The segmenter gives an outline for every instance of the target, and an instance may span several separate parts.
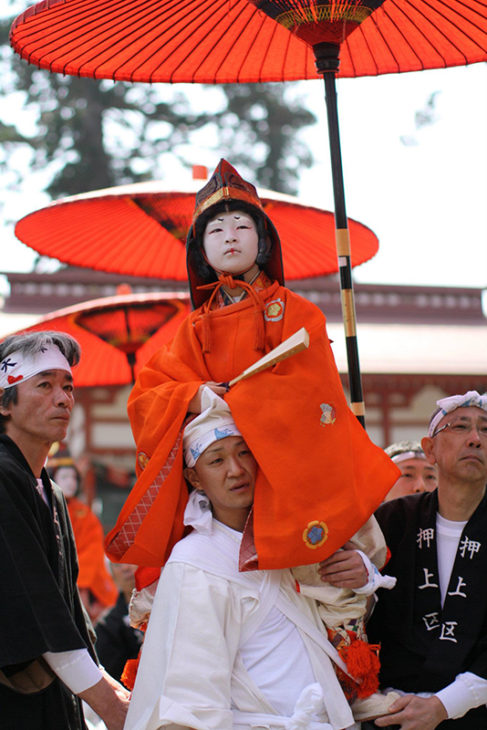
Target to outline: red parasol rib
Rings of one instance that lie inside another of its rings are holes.
[[[245,0],[70,0],[44,0],[20,15],[11,28],[11,45],[27,61],[49,71],[81,76],[139,82],[191,82],[214,83],[278,81],[321,78],[316,69],[312,48]],[[339,77],[374,75],[445,67],[485,61],[487,50],[487,0],[386,0],[341,43]]]
[[[194,192],[164,190],[160,182],[152,182],[112,188],[64,199],[30,214],[19,221],[15,229],[16,236],[41,254],[56,258],[68,264],[123,274],[179,281],[187,281],[185,242],[194,207]],[[266,211],[280,233],[286,279],[292,280],[335,273],[338,269],[334,238],[334,218],[331,212],[302,204],[294,197],[263,190],[258,190]],[[378,250],[378,239],[372,231],[361,223],[350,220],[351,239],[353,244],[352,265],[357,265],[371,259]],[[200,179],[190,185],[195,191],[202,186]]]
[[[80,363],[73,368],[74,385],[78,387],[121,385],[131,384],[139,370],[156,351],[173,337],[180,324],[190,311],[189,297],[185,295],[165,293],[123,295],[101,298],[58,310],[46,315],[39,322],[21,331],[26,332],[52,330],[68,333],[78,341],[81,347],[82,355]]]

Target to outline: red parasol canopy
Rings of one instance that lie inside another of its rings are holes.
[[[214,83],[278,81],[321,78],[315,67],[314,53],[311,47],[245,0],[123,0],[44,0],[20,15],[11,28],[12,47],[29,62],[52,72],[82,76],[140,82],[191,82]],[[339,78],[411,71],[485,61],[487,50],[487,0],[386,0],[365,4],[379,6],[345,39],[341,37]],[[259,2],[263,9],[274,4],[282,15],[288,9],[321,7],[334,9],[354,5],[354,0],[334,0],[327,3],[295,0],[281,0],[281,2]]]
[[[21,331],[26,332],[52,330],[68,333],[80,343],[82,354],[80,363],[73,368],[74,385],[78,387],[91,386],[123,385],[132,383],[137,372],[158,349],[172,338],[180,324],[190,311],[189,296],[167,293],[120,295],[93,300],[47,314],[37,323]]]
[[[198,180],[179,191],[165,189],[160,182],[141,183],[128,186],[121,186],[66,198],[28,215],[17,223],[15,233],[20,240],[42,254],[56,258],[68,264],[124,274],[180,281],[187,281],[185,242],[188,229],[191,224],[196,190],[202,187],[202,181]],[[338,269],[334,238],[334,218],[331,212],[302,204],[294,197],[263,190],[258,190],[266,211],[276,226],[281,238],[286,279],[291,280],[335,273]],[[378,239],[370,229],[358,222],[349,220],[353,247],[352,266],[358,265],[372,258],[378,250]]]

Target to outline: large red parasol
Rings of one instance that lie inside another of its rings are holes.
[[[49,71],[81,76],[139,82],[180,82],[213,83],[280,81],[321,78],[316,70],[312,38],[309,44],[290,32],[297,17],[302,30],[312,24],[315,43],[326,40],[314,19],[320,20],[328,35],[333,25],[333,42],[340,44],[340,78],[411,71],[486,61],[487,37],[487,5],[485,0],[368,0],[331,0],[324,2],[309,0],[268,0],[255,3],[285,23],[285,27],[258,10],[249,0],[91,0],[44,0],[20,15],[11,28],[11,42],[15,50],[29,62]]]
[[[119,295],[102,298],[52,312],[33,325],[21,331],[26,332],[52,330],[66,332],[75,338],[81,346],[82,355],[80,363],[73,368],[74,385],[78,387],[91,386],[126,385],[133,382],[138,371],[158,349],[172,338],[180,324],[190,311],[189,297],[185,295],[165,293]]]
[[[201,180],[186,185],[186,189],[173,190],[159,182],[142,183],[96,191],[63,199],[26,216],[17,223],[15,230],[17,238],[43,255],[56,258],[68,264],[117,273],[178,281],[187,281],[185,242],[188,229],[191,224],[196,190],[203,186]],[[258,190],[266,211],[280,233],[286,278],[291,280],[336,273],[338,269],[334,240],[334,224],[333,213],[300,203],[297,198],[269,191]],[[353,247],[352,266],[358,265],[370,259],[378,251],[378,239],[371,230],[358,222],[349,220]]]
[[[126,0],[121,4],[116,0],[44,0],[20,16],[12,26],[11,41],[14,49],[30,62],[55,72],[99,78],[151,82],[198,82],[219,83],[294,80],[324,76],[335,203],[336,236],[349,369],[352,409],[362,421],[364,411],[356,335],[355,312],[351,272],[350,239],[347,225],[335,83],[336,76],[363,76],[459,65],[487,60],[487,0],[296,0],[142,0]]]

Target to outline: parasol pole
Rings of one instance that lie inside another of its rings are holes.
[[[346,209],[337,106],[336,75],[339,65],[339,46],[329,43],[317,43],[313,47],[317,69],[324,79],[333,185],[335,216],[335,235],[340,277],[341,307],[345,333],[350,393],[351,410],[365,428],[365,414],[356,329],[356,318],[352,275],[350,241]]]
[[[135,373],[136,355],[135,351],[126,350],[125,354],[131,372],[131,376],[132,384],[135,385]],[[131,329],[129,317],[129,311],[127,306],[122,307],[127,334],[127,342],[130,343],[131,341]]]

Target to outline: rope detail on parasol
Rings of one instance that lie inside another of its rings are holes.
[[[320,3],[313,0],[278,0],[274,2],[270,0],[250,0],[256,7],[292,33],[312,46],[322,42],[335,43],[340,44],[359,25],[364,21],[382,4],[383,0],[337,0],[327,3]]]

